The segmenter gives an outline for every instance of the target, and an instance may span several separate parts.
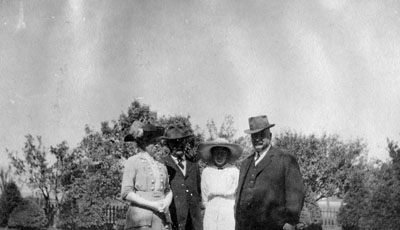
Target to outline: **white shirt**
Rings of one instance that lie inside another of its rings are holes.
[[[176,164],[183,174],[185,177],[186,173],[186,161],[185,156],[182,156],[182,160],[181,163],[183,164],[184,168],[183,170],[178,164],[178,158],[172,155],[171,156],[172,158]]]
[[[262,152],[261,152],[259,157],[257,160],[256,157],[258,155],[255,155],[255,165],[257,165],[267,154],[267,153],[269,150],[271,146],[271,144]]]

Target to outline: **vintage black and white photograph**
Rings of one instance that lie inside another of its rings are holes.
[[[400,221],[400,1],[390,0],[257,0],[253,1],[219,0],[0,0],[0,230],[283,230],[399,230]]]

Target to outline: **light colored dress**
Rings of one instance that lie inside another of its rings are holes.
[[[239,171],[234,165],[227,164],[221,170],[214,166],[208,166],[203,170],[201,180],[202,201],[205,208],[205,212],[203,224],[205,230],[235,230],[235,224],[234,213],[235,193],[238,185]]]
[[[170,191],[167,169],[166,169],[165,165],[155,160],[146,152],[141,152],[131,157],[125,162],[121,190],[121,195],[123,199],[131,192],[134,192],[140,196],[148,200],[155,201],[164,199],[166,194]],[[171,223],[170,214],[168,213],[164,214],[155,212],[155,211],[132,202],[129,207],[127,212],[126,219],[125,229],[141,229],[164,230]]]

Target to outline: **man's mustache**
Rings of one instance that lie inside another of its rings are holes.
[[[260,145],[265,145],[270,143],[271,142],[267,139],[269,138],[265,138],[261,140],[255,142],[257,146]]]

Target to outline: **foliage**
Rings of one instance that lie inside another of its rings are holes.
[[[208,135],[207,141],[211,141],[216,139],[218,138],[222,138],[226,139],[231,142],[234,142],[234,137],[237,131],[233,126],[234,122],[233,117],[232,115],[226,115],[220,127],[218,129],[216,123],[212,120],[208,121],[206,126]]]
[[[349,177],[348,176],[358,164],[364,164],[363,156],[365,149],[365,145],[360,140],[345,142],[341,141],[338,136],[330,136],[324,135],[320,137],[313,135],[304,135],[287,131],[276,136],[276,146],[296,156],[303,176],[304,182],[307,186],[307,199],[311,199],[317,201],[323,198],[334,196],[341,197],[345,189],[344,186]]]
[[[346,193],[344,197],[344,204],[339,210],[338,218],[338,222],[343,226],[350,228],[357,228],[363,215],[362,209],[368,206],[368,202],[369,192],[367,186],[366,188],[368,178],[365,175],[366,170],[360,169],[354,171],[350,176],[348,183],[349,188]]]
[[[66,181],[67,194],[65,198],[65,202],[61,206],[58,226],[64,229],[102,229],[105,225],[106,216],[103,210],[108,204],[119,202],[119,196],[122,177],[122,169],[124,160],[137,152],[136,144],[132,143],[124,143],[123,140],[127,134],[132,123],[137,120],[162,125],[166,125],[172,122],[184,122],[190,127],[189,117],[180,117],[157,119],[157,114],[150,110],[149,106],[142,105],[135,100],[129,107],[127,112],[120,115],[118,121],[102,122],[100,132],[98,132],[86,127],[84,137],[77,148],[72,152],[75,156],[68,167],[69,173],[65,175]]]
[[[44,211],[41,207],[34,202],[29,200],[23,200],[12,212],[9,219],[8,226],[16,227],[23,230],[26,229],[32,230],[36,229],[40,229],[46,225],[47,221]]]
[[[5,184],[4,188],[4,192],[1,194],[0,199],[0,226],[6,226],[9,219],[9,217],[14,208],[18,206],[18,205],[22,200],[22,198],[19,190],[15,182],[11,181]]]
[[[363,156],[365,149],[365,145],[359,140],[347,142],[341,141],[338,136],[331,136],[323,135],[320,137],[313,135],[304,135],[289,131],[278,134],[275,140],[275,146],[296,156],[303,178],[306,192],[305,203],[301,221],[306,227],[312,224],[319,224],[321,221],[321,211],[316,203],[320,199],[333,196],[341,197],[345,190],[345,185],[349,178],[349,174],[354,171],[356,167],[362,167],[364,163]],[[305,215],[306,211],[310,214]],[[250,145],[249,141],[246,142]]]
[[[45,202],[45,212],[47,217],[53,215],[51,207],[51,199],[54,198],[57,204],[61,202],[59,199],[59,194],[62,197],[65,192],[61,183],[64,174],[65,167],[64,167],[69,159],[67,155],[69,148],[65,141],[55,147],[50,147],[50,154],[56,158],[56,161],[51,165],[48,159],[48,151],[42,144],[41,136],[36,137],[36,141],[32,135],[26,135],[26,141],[22,150],[23,154],[22,159],[17,152],[11,152],[7,150],[12,165],[15,169],[15,173],[22,178],[26,178],[26,184],[33,189],[38,189],[40,192]]]
[[[11,166],[9,166],[7,170],[4,170],[2,167],[0,170],[0,194],[4,193],[5,188],[6,184],[10,182],[11,178]]]
[[[345,205],[340,210],[338,221],[343,225],[345,229],[387,229],[391,230],[398,229],[400,222],[400,170],[400,150],[397,143],[388,140],[388,150],[392,160],[386,163],[378,162],[355,173],[349,183],[348,187],[350,188],[347,192],[344,199]]]

